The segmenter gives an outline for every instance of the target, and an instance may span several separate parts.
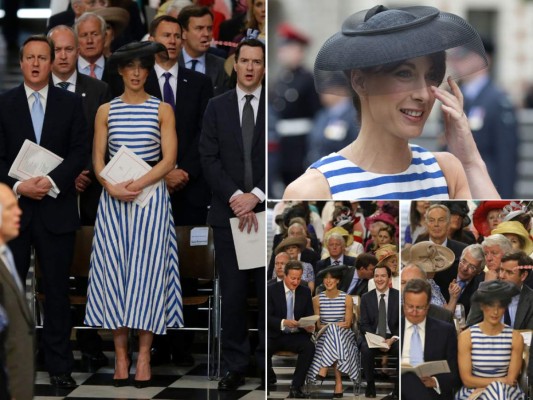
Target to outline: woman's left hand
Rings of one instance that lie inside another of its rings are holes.
[[[447,82],[451,89],[451,93],[443,89],[433,86],[431,88],[435,98],[441,102],[441,109],[444,115],[445,127],[445,135],[448,147],[451,153],[455,155],[460,160],[464,166],[477,162],[480,156],[470,128],[468,119],[463,110],[463,96],[459,87],[455,81],[449,76]]]
[[[138,186],[138,181],[134,181],[127,185],[126,188],[127,189],[133,192],[140,192],[144,189],[139,185]]]
[[[347,322],[343,321],[342,322],[338,322],[335,324],[341,328],[350,328],[350,326]]]

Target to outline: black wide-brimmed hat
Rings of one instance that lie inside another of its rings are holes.
[[[339,277],[339,279],[342,279],[342,277],[346,272],[348,270],[348,266],[347,266],[343,264],[338,264],[340,265],[332,265],[328,267],[323,269],[318,272],[315,280],[320,283],[328,273],[335,277]]]
[[[111,65],[116,66],[122,62],[127,62],[135,59],[153,56],[158,53],[160,53],[168,59],[168,53],[165,46],[161,43],[149,41],[144,41],[140,42],[132,42],[120,47],[109,57],[108,62]]]
[[[478,289],[471,295],[471,303],[492,304],[497,301],[505,304],[509,304],[512,298],[521,292],[516,285],[507,281],[492,280],[490,281],[480,282]]]
[[[463,228],[469,226],[471,222],[469,215],[469,209],[467,201],[440,201],[440,204],[445,205],[449,210],[452,215],[458,215],[463,218],[462,225]]]
[[[464,76],[480,70],[487,66],[487,60],[482,41],[476,30],[463,19],[453,14],[440,11],[436,8],[427,6],[416,6],[392,9],[380,5],[368,10],[364,10],[351,15],[342,24],[341,31],[335,34],[324,43],[316,58],[314,69],[315,85],[318,92],[327,93],[333,88],[350,85],[343,71],[356,70],[385,65],[458,48],[464,48],[479,55],[479,60],[472,60]],[[453,79],[461,78],[452,74]]]

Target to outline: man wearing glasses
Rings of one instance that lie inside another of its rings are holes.
[[[403,308],[404,316],[401,323],[402,331],[402,344],[401,359],[402,365],[408,364],[414,367],[424,362],[446,360],[451,372],[428,376],[419,377],[411,372],[401,374],[402,384],[402,399],[414,400],[423,399],[434,399],[451,400],[453,396],[453,388],[460,386],[457,361],[457,344],[456,331],[454,325],[427,316],[431,294],[431,287],[427,281],[420,279],[413,279],[408,282],[403,290]]]
[[[457,304],[462,304],[464,308],[465,316],[468,315],[470,308],[470,296],[477,290],[480,280],[475,278],[481,273],[485,264],[485,259],[482,246],[478,244],[473,244],[465,248],[462,253],[459,262],[457,276],[449,285],[449,305],[453,306],[454,309]]]

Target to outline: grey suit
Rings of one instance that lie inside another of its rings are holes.
[[[523,285],[519,296],[518,307],[517,307],[513,329],[533,329],[533,290],[527,286]],[[467,319],[466,324],[469,326],[479,323],[483,320],[483,315],[478,303],[472,303]]]
[[[33,398],[35,369],[34,360],[34,324],[32,316],[25,298],[4,263],[0,259],[0,287],[3,294],[3,307],[5,308],[9,321],[9,325],[5,339],[6,355],[6,363],[9,379],[9,390],[12,397],[18,400],[29,400]]]
[[[222,58],[206,52],[206,69],[205,74],[212,80],[214,96],[217,96],[223,93],[229,89],[228,78],[224,68],[224,64],[225,60]],[[183,49],[180,54],[178,62],[181,67],[187,68],[185,65],[183,55]]]

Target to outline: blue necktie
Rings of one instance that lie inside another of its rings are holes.
[[[171,105],[173,109],[175,109],[175,105],[174,94],[170,84],[169,80],[172,75],[170,72],[167,72],[162,75],[165,77],[165,82],[163,88],[163,94],[164,102],[165,102]]]
[[[199,61],[196,59],[191,59],[190,61],[191,63],[191,67],[189,68],[193,71],[196,71],[196,65],[197,65]]]
[[[294,313],[293,308],[294,302],[292,289],[287,292],[286,304],[287,302],[287,320],[294,320]],[[287,332],[292,332],[291,328],[286,327],[285,330]]]
[[[355,271],[354,270],[354,275],[351,283],[348,289],[348,294],[352,294],[352,292],[357,286],[357,284],[359,280],[357,276]]]
[[[32,122],[37,143],[40,143],[43,124],[44,118],[44,111],[41,103],[39,93],[35,91],[32,95],[34,96],[35,100],[32,106],[31,113]]]
[[[423,355],[421,339],[418,330],[418,325],[412,325],[413,332],[411,337],[409,357],[410,357],[410,362],[411,366],[416,366],[420,364],[424,361],[423,359]]]

